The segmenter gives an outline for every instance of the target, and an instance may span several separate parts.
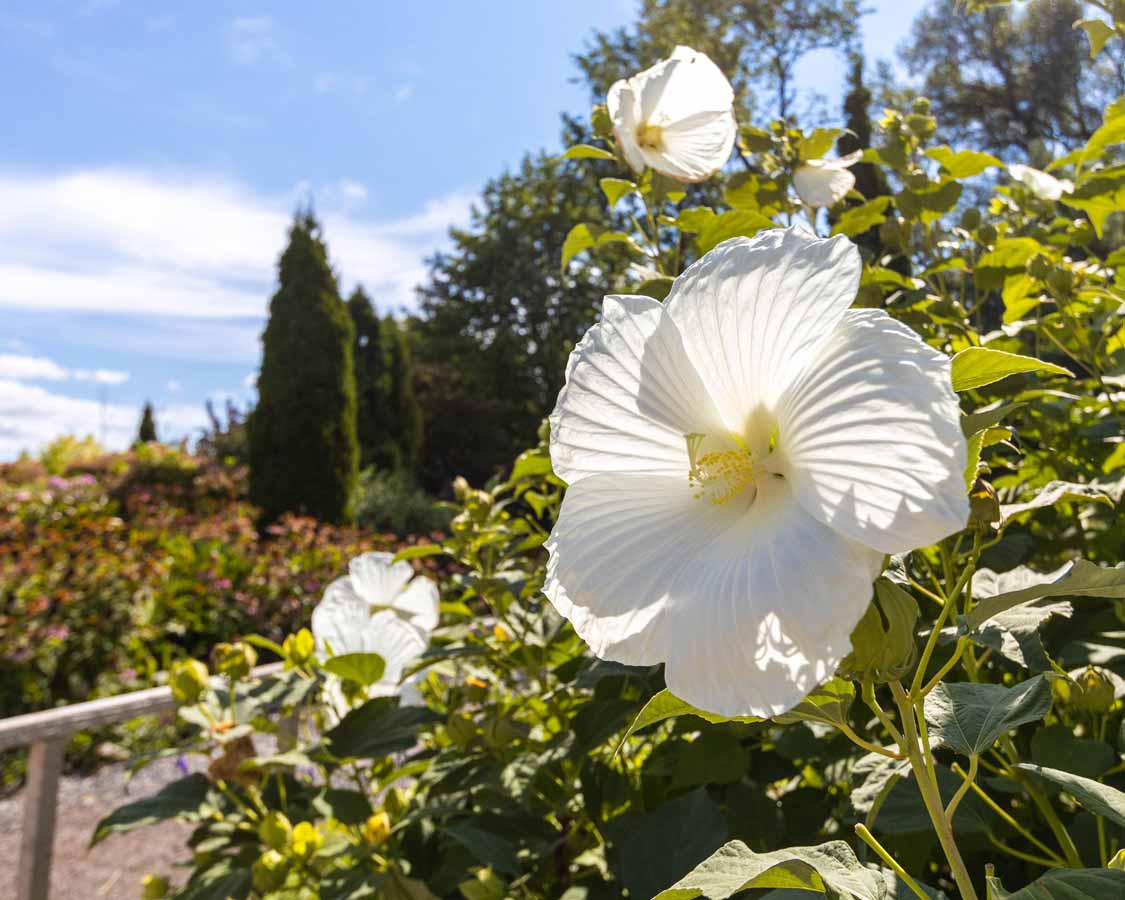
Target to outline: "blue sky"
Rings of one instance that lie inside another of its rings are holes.
[[[588,99],[570,60],[594,29],[608,30],[633,20],[635,0],[430,0],[426,3],[356,2],[162,3],[138,0],[6,1],[0,11],[0,98],[7,125],[0,152],[0,460],[67,432],[92,433],[119,447],[131,440],[143,400],[154,401],[163,438],[179,438],[202,425],[205,398],[249,400],[258,358],[258,339],[289,217],[297,203],[313,198],[345,289],[361,280],[384,311],[409,306],[428,254],[444,244],[449,226],[466,222],[471,201],[486,180],[538,147],[557,148],[559,112],[585,112]],[[864,24],[869,57],[890,57],[923,0],[877,1]],[[800,86],[825,94],[830,111],[838,108],[842,62],[826,52],[806,61]]]

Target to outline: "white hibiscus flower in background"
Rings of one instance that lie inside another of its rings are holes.
[[[606,297],[602,319],[574,349],[550,425],[553,469],[569,486],[548,546],[547,596],[600,658],[643,666],[664,662],[669,690],[696,706],[725,715],[775,715],[791,707],[832,674],[850,647],[850,633],[865,610],[885,555],[930,544],[964,527],[969,512],[963,477],[967,454],[947,357],[927,346],[915,333],[880,310],[851,310],[861,270],[860,254],[845,237],[821,241],[801,231],[776,229],[722,243],[677,278],[665,304],[640,296]]]
[[[807,161],[797,168],[793,176],[794,187],[801,201],[806,205],[813,208],[832,207],[846,196],[856,183],[855,175],[849,169],[862,159],[863,151],[857,151],[837,159],[819,159]]]
[[[368,553],[354,559],[349,564],[349,574],[331,583],[312,614],[311,626],[318,659],[354,654],[377,654],[384,659],[385,669],[379,680],[366,688],[366,697],[401,695],[403,704],[420,704],[421,700],[412,677],[402,684],[403,672],[418,661],[428,646],[431,631],[437,625],[439,596],[436,585],[426,577],[415,576],[408,562],[392,563],[393,555],[388,553]],[[329,703],[338,717],[344,715],[349,707],[338,678],[330,675],[327,690]]]
[[[1009,174],[1014,180],[1023,184],[1039,199],[1047,201],[1058,201],[1064,193],[1071,193],[1074,189],[1073,182],[1063,179],[1058,179],[1050,174],[1023,164],[1013,164],[1008,167]]]
[[[647,167],[679,181],[692,182],[704,180],[721,168],[730,158],[737,131],[733,108],[734,94],[730,83],[717,66],[704,54],[683,46],[677,46],[670,58],[638,74],[614,84],[608,93],[607,108],[619,144],[629,165],[639,173]]]

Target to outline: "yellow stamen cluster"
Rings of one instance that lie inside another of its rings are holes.
[[[660,126],[645,123],[637,127],[635,135],[637,143],[640,147],[655,150],[659,150],[662,144],[662,130]]]
[[[714,505],[724,505],[748,487],[754,487],[754,470],[751,455],[746,449],[714,451],[698,454],[704,435],[686,435],[690,464],[688,475],[689,483],[695,490],[693,496],[698,499],[707,496]]]

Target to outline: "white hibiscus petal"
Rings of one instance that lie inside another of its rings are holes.
[[[427,634],[437,627],[439,619],[439,592],[436,584],[428,578],[419,576],[414,578],[395,600],[393,608],[411,624]]]
[[[369,606],[351,588],[350,578],[345,577],[335,581],[327,587],[323,600],[312,610],[311,627],[314,637],[317,656],[322,660],[332,656],[365,651],[363,643],[366,625],[370,618]]]
[[[413,569],[407,561],[393,562],[394,554],[385,552],[369,552],[353,558],[349,564],[349,571],[355,591],[371,605],[384,606],[393,604],[394,600],[414,575]]]
[[[668,475],[685,479],[689,465],[684,435],[708,430],[719,419],[708,403],[698,375],[688,361],[676,326],[667,318],[661,304],[649,297],[607,296],[601,322],[590,329],[571,354],[564,385],[551,418],[551,459],[557,476],[570,483],[597,472],[622,471]]]
[[[896,553],[931,544],[965,526],[969,511],[963,480],[967,449],[959,424],[959,405],[950,383],[950,359],[926,345],[915,333],[880,310],[852,310],[800,379],[791,385],[778,405],[778,449],[798,499],[812,516],[846,535],[884,553]]]
[[[803,511],[783,481],[764,485],[747,513],[696,498],[689,488],[668,479],[598,476],[579,483],[569,491],[550,542],[547,595],[599,657],[632,664],[667,663],[666,680],[672,692],[699,707],[727,715],[773,715],[791,707],[833,672],[837,663],[850,649],[849,634],[868,604],[882,555],[833,532]]]
[[[862,265],[856,247],[842,236],[823,241],[795,228],[767,230],[750,239],[737,238],[724,242],[687,269],[675,282],[665,306],[683,338],[685,348],[730,432],[743,434],[749,417],[759,408],[771,408],[784,389],[805,367],[823,341],[834,330],[855,297]]]
[[[637,142],[636,133],[638,122],[638,100],[628,80],[620,80],[613,85],[607,95],[607,111],[613,125],[615,137],[630,167],[637,172],[642,172],[646,166],[646,160]]]
[[[794,172],[793,183],[799,197],[804,204],[813,207],[831,207],[843,199],[854,186],[856,180],[854,175],[848,168],[834,165],[814,165],[810,163],[801,166]]]
[[[418,659],[426,649],[427,637],[421,630],[404,621],[392,610],[373,614],[365,631],[366,652],[378,653],[387,664],[381,682],[396,688],[401,679],[403,670]]]
[[[645,151],[645,158],[654,170],[678,180],[692,182],[707,179],[729,159],[735,140],[737,128],[733,112],[729,108],[721,111],[696,113],[662,129],[662,152]]]
[[[725,75],[707,55],[684,46],[677,46],[669,59],[650,70],[652,77],[636,76],[645,79],[642,88],[642,114],[647,121],[652,121],[664,127],[678,123],[701,112],[719,112],[730,111],[734,101],[733,90]]]

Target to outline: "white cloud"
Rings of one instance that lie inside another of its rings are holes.
[[[278,42],[276,24],[270,16],[246,16],[233,19],[227,26],[225,35],[227,50],[232,59],[241,65],[252,66],[269,59],[284,63],[285,58]]]
[[[22,380],[65,380],[69,374],[66,369],[47,358],[12,354],[0,354],[0,378]]]
[[[118,385],[126,382],[129,378],[129,374],[121,371],[101,369],[91,370],[79,369],[73,371],[73,377],[79,381],[88,381],[100,384],[109,385]]]
[[[134,439],[140,416],[140,408],[129,404],[103,403],[96,400],[62,395],[41,386],[13,380],[0,379],[0,459],[14,459],[22,451],[38,452],[43,446],[63,434],[92,435],[110,449],[125,449]],[[166,440],[191,437],[208,422],[203,406],[178,405],[158,410],[156,415],[161,437]]]
[[[411,82],[407,82],[397,88],[392,98],[396,104],[401,104],[412,98],[415,92],[415,85]]]
[[[354,208],[367,191],[363,185],[348,179],[316,192],[298,184],[296,191],[267,196],[232,180],[197,174],[158,174],[116,169],[98,169],[49,175],[0,170],[0,302],[0,306],[37,310],[58,309],[203,318],[262,318],[275,285],[276,265],[296,203],[311,195],[327,199],[318,209],[332,257],[346,289],[361,281],[384,309],[413,306],[413,287],[424,279],[424,258],[446,242],[449,227],[466,223],[472,196],[462,191],[429,200],[420,212],[396,219],[361,217]]]
[[[9,354],[0,354],[0,378],[25,381],[32,380],[47,380],[58,381],[70,379],[108,385],[120,385],[129,379],[129,373],[116,370],[98,369],[92,370],[82,369],[68,370],[48,358],[25,355]]]

